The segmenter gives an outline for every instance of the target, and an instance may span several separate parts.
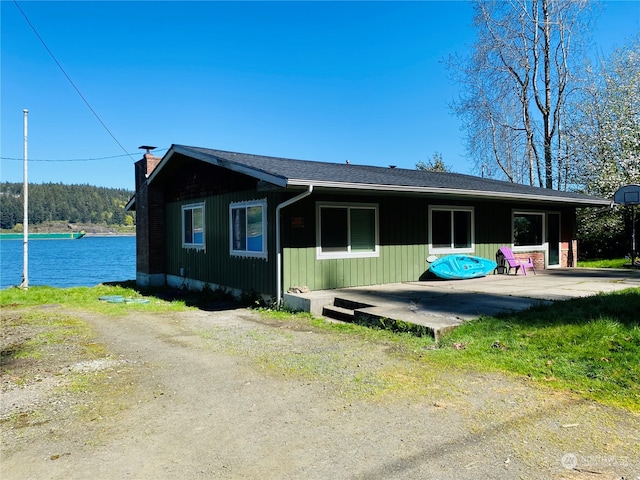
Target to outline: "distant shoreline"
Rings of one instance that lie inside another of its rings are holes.
[[[86,233],[84,237],[135,237],[137,233],[120,233],[114,232],[116,233]]]
[[[64,238],[59,238],[58,240],[62,239],[65,240],[82,240],[82,238],[92,237],[95,238],[103,238],[130,237],[134,237],[137,235],[134,233],[86,233],[84,236],[78,239]],[[21,238],[7,238],[0,235],[0,240],[5,241],[21,241]],[[30,241],[43,240],[51,240],[44,238],[31,238]],[[48,233],[55,234],[59,233],[68,235],[69,232],[46,232]]]
[[[86,236],[106,237],[113,236],[136,236],[136,226],[123,226],[80,223],[74,223],[53,221],[49,222],[29,225],[29,233],[32,234],[68,234],[76,232],[84,231]],[[23,232],[12,229],[10,230],[0,230],[0,233],[20,234]]]
[[[137,232],[94,232],[86,231],[85,236],[135,236]],[[30,229],[28,233],[39,233],[62,234],[66,234],[73,233],[70,231],[39,231],[34,229]],[[18,232],[11,230],[0,230],[0,233],[22,234],[22,232]]]

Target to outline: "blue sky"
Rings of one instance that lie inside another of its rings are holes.
[[[1,1],[1,122],[1,181],[23,182],[23,109],[29,109],[28,132],[29,182],[77,183],[133,189],[133,162],[141,157],[140,145],[155,145],[161,155],[172,143],[309,160],[414,168],[418,161],[429,161],[437,151],[454,171],[473,174],[473,162],[466,158],[460,123],[447,107],[458,93],[441,61],[453,53],[463,53],[474,41],[471,4],[461,1],[385,2],[143,2],[21,1],[17,2],[62,67],[129,156],[106,131],[68,81],[12,1]],[[607,54],[640,30],[640,1],[607,1],[592,31],[595,52]]]

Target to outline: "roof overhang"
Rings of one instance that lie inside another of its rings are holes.
[[[228,169],[232,171],[250,176],[271,184],[281,187],[287,187],[287,182],[286,178],[280,176],[274,175],[259,169],[253,168],[225,159],[207,154],[202,153],[192,149],[177,145],[172,145],[158,165],[151,174],[147,180],[150,185],[163,169],[171,160],[174,155],[181,154],[206,163]]]
[[[125,211],[135,211],[135,203],[136,195],[134,194],[129,200],[125,206]]]
[[[612,201],[595,197],[578,198],[552,194],[542,195],[495,191],[484,191],[465,189],[434,187],[424,187],[372,184],[315,181],[299,179],[289,179],[287,186],[296,187],[307,187],[312,184],[316,189],[330,189],[352,191],[362,191],[385,192],[403,194],[414,194],[494,200],[514,200],[568,205],[578,207],[612,207]]]
[[[296,190],[313,186],[314,189],[333,190],[345,192],[383,192],[402,195],[411,194],[463,199],[508,200],[522,202],[530,202],[579,207],[612,207],[613,201],[596,197],[563,195],[563,192],[543,189],[541,193],[530,193],[501,190],[494,191],[473,189],[381,184],[350,182],[341,182],[300,178],[288,178],[282,175],[277,175],[255,167],[236,162],[230,159],[198,151],[197,149],[173,144],[147,179],[148,184],[153,183],[177,154],[212,165],[220,167],[255,178],[278,188],[289,188]]]

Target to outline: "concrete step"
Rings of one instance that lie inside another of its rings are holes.
[[[338,307],[345,308],[351,310],[355,310],[374,306],[369,304],[345,298],[340,297],[336,297],[334,300],[333,305]]]
[[[323,316],[337,320],[349,322],[354,322],[354,310],[334,305],[327,305],[323,307],[322,314]]]

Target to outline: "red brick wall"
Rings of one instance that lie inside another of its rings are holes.
[[[568,267],[577,267],[578,249],[578,244],[577,239],[572,239],[571,241],[562,243],[561,260],[561,266],[565,268]]]
[[[573,238],[573,240],[560,243],[560,267],[565,268],[577,266],[577,240]],[[539,269],[541,270],[545,268],[545,252],[541,251],[535,251],[533,252],[522,252],[514,253],[515,257],[525,260],[532,259],[534,263],[535,269]]]
[[[560,265],[562,268],[575,267],[577,266],[577,239],[573,239],[569,241],[565,241],[561,242],[560,247]]]
[[[577,225],[576,208],[566,208],[561,212],[562,218],[561,240],[560,263],[562,268],[573,267],[577,267],[578,244],[576,239]]]
[[[545,253],[541,251],[535,251],[537,252],[521,253],[514,253],[514,257],[527,261],[530,257],[533,261],[535,270],[544,270],[545,266]]]
[[[165,255],[164,236],[164,200],[162,191],[154,187],[150,188],[146,181],[149,175],[162,159],[146,153],[141,160],[135,163],[136,192],[135,200],[136,216],[136,271],[143,274],[164,274]]]

